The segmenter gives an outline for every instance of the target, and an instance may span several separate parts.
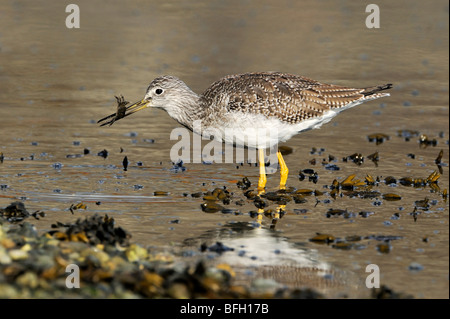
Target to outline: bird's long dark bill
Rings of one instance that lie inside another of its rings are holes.
[[[97,121],[97,123],[101,123],[100,127],[101,126],[103,126],[114,123],[114,122],[119,120],[132,114],[147,107],[150,101],[142,99],[144,100],[142,100],[137,102],[127,107],[126,108],[125,114],[122,116],[119,115],[119,111],[110,115],[107,116]],[[103,122],[107,120],[110,119],[109,121],[105,122]]]

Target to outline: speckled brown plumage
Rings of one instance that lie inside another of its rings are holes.
[[[275,117],[284,122],[294,124],[309,119],[320,116],[325,112],[332,109],[341,108],[358,100],[372,99],[386,95],[378,92],[391,88],[390,84],[382,86],[367,88],[351,88],[320,83],[302,76],[276,72],[267,72],[263,73],[250,73],[226,76],[211,85],[202,95],[203,104],[215,108],[224,108],[229,112],[240,112],[261,114],[267,117]]]

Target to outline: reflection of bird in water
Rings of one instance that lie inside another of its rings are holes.
[[[268,284],[277,288],[284,286],[292,288],[309,287],[321,292],[328,296],[337,296],[344,293],[356,294],[357,290],[363,287],[365,291],[367,288],[359,282],[359,277],[349,271],[342,269],[328,262],[326,258],[320,254],[318,250],[304,243],[295,243],[290,239],[284,237],[282,232],[277,232],[260,227],[254,228],[243,222],[234,222],[226,224],[219,228],[209,230],[198,237],[185,239],[184,243],[186,247],[199,247],[201,242],[208,247],[203,254],[207,254],[215,258],[208,258],[211,263],[219,265],[228,264],[235,272],[234,284],[247,286],[249,282],[259,278],[271,279],[272,284]],[[216,252],[213,248],[218,240],[226,249]]]
[[[148,107],[162,108],[175,120],[199,134],[221,138],[224,142],[244,147],[257,148],[259,152],[260,175],[258,185],[259,194],[264,192],[267,179],[264,158],[265,149],[287,140],[300,132],[316,128],[328,122],[341,111],[371,100],[387,96],[383,91],[392,88],[391,84],[365,88],[352,88],[325,84],[300,76],[276,72],[261,72],[226,76],[212,84],[203,94],[199,95],[194,92],[181,80],[173,76],[158,77],[151,82],[143,99],[127,107],[124,115],[112,114],[98,121],[106,125]],[[285,189],[289,170],[279,150],[277,156],[281,174],[280,189]],[[201,131],[196,132],[195,121],[201,121]],[[236,132],[231,136],[226,133],[228,128]]]

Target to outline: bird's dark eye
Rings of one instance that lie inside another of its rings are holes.
[[[163,93],[163,90],[159,88],[155,90],[155,92],[158,96],[159,95]]]

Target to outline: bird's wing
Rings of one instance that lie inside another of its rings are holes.
[[[333,108],[340,108],[365,97],[366,89],[358,89],[320,83],[316,81],[300,76],[275,72],[251,73],[228,76],[214,83],[203,93],[203,97],[208,100],[208,104],[217,107],[224,107],[230,112],[242,112],[258,114],[262,114],[268,117],[275,117],[287,123],[297,123],[303,120],[316,117]]]

